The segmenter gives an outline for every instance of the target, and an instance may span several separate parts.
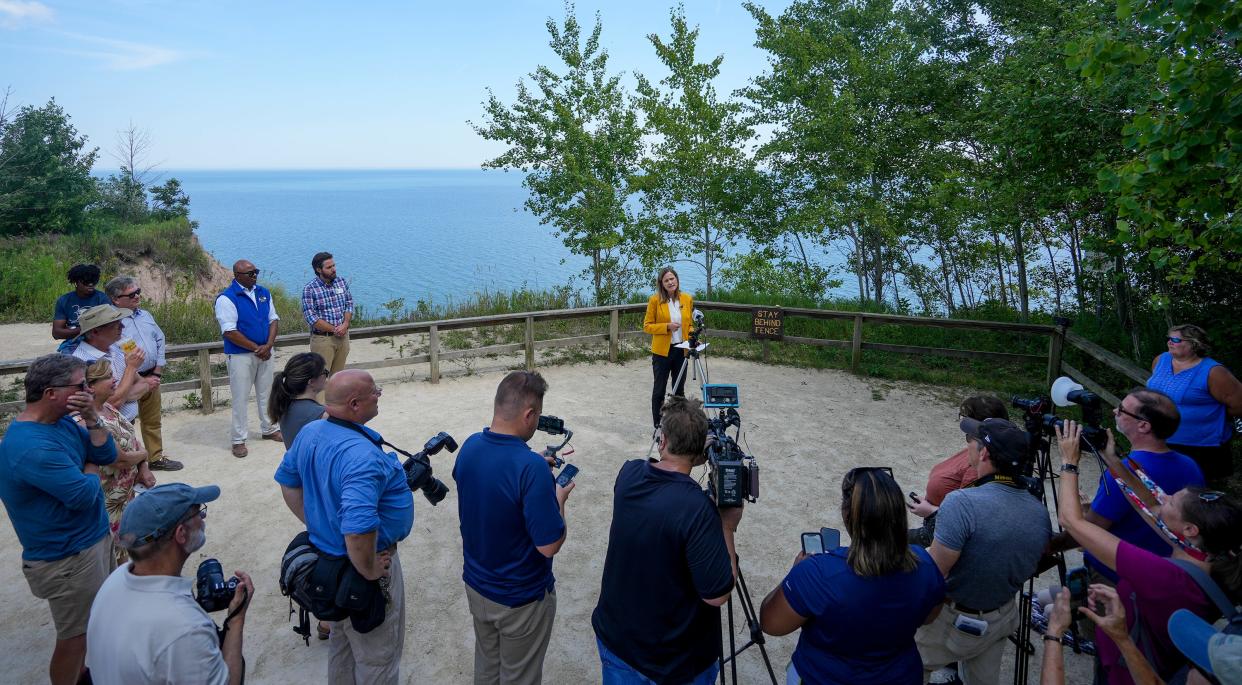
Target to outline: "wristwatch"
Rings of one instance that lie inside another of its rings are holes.
[[[97,418],[95,423],[89,426],[87,430],[105,429],[105,425],[101,419]]]
[[[1060,468],[1060,471],[1064,473],[1079,473],[1079,469],[1077,464],[1063,463]]]
[[[1061,637],[1045,633],[1042,637],[1043,640],[1048,641],[1053,641],[1061,644]]]

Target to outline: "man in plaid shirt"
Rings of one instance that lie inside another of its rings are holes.
[[[321,251],[313,257],[311,264],[317,276],[303,288],[302,307],[305,319],[311,330],[310,351],[321,355],[327,364],[329,371],[334,374],[344,368],[349,348],[348,332],[354,309],[354,302],[347,283],[344,279],[337,276],[333,254]]]

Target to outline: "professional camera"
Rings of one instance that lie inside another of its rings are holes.
[[[745,454],[734,438],[727,434],[727,429],[731,426],[737,427],[740,434],[741,417],[735,408],[720,409],[717,417],[708,419],[707,458],[709,490],[720,508],[742,506],[744,501],[756,502],[759,492],[759,469],[754,457]]]
[[[446,447],[451,452],[455,452],[458,448],[457,442],[446,432],[442,431],[426,442],[422,450],[408,458],[403,464],[407,484],[411,492],[421,490],[428,501],[434,506],[444,499],[450,489],[441,481],[434,477],[430,457]]]
[[[573,436],[573,431],[565,428],[563,419],[549,415],[541,415],[538,421],[537,430],[553,435],[565,435],[564,440],[558,445],[548,445],[543,453],[554,459],[556,467],[564,466],[564,459],[556,454],[567,445]]]
[[[1040,430],[1049,435],[1055,435],[1057,428],[1062,426],[1064,421],[1053,413],[1051,404],[1064,407],[1076,404],[1081,407],[1082,417],[1082,428],[1080,443],[1083,449],[1094,451],[1102,450],[1107,442],[1107,434],[1101,426],[1103,414],[1099,396],[1085,389],[1068,377],[1062,376],[1054,382],[1051,389],[1051,402],[1046,398],[1027,399],[1014,396],[1011,401],[1014,406],[1025,410],[1026,414],[1028,432],[1034,433]]]
[[[209,558],[202,561],[197,569],[196,580],[196,601],[203,610],[210,613],[227,608],[234,596],[240,580],[235,576],[225,580],[220,562],[214,558]]]
[[[690,334],[687,338],[690,350],[695,350],[699,345],[699,338],[706,330],[705,318],[701,311],[694,309],[692,315],[693,326]]]

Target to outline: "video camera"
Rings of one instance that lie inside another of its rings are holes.
[[[548,445],[543,453],[554,459],[556,467],[564,466],[564,459],[556,454],[567,445],[572,438],[573,432],[565,428],[563,419],[549,415],[541,415],[538,421],[537,430],[553,435],[565,435],[564,440],[558,445]]]
[[[441,431],[427,441],[420,452],[410,456],[403,464],[407,485],[412,492],[421,490],[428,501],[434,506],[444,499],[450,489],[443,483],[434,477],[430,457],[447,447],[450,452],[455,452],[458,448],[458,443],[446,432]]]
[[[209,558],[201,561],[196,574],[196,601],[204,611],[210,613],[227,608],[232,600],[240,581],[236,575],[225,581],[221,564],[216,558]]]
[[[717,417],[708,419],[707,450],[708,482],[710,491],[718,507],[725,508],[742,506],[744,501],[756,502],[759,492],[759,470],[755,458],[744,453],[734,438],[727,434],[727,429],[731,426],[737,427],[740,434],[741,418],[735,407],[719,410]]]
[[[1107,435],[1101,424],[1103,415],[1100,397],[1094,393],[1088,391],[1068,377],[1061,376],[1051,386],[1051,398],[1021,398],[1015,395],[1010,401],[1015,408],[1023,409],[1028,433],[1042,432],[1049,435],[1055,435],[1057,428],[1063,426],[1064,421],[1053,413],[1053,405],[1064,407],[1076,404],[1082,408],[1082,428],[1080,443],[1082,448],[1091,451],[1103,450],[1107,442]]]

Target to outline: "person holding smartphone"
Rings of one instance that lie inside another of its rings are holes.
[[[922,665],[914,639],[915,631],[938,616],[945,594],[945,582],[927,550],[908,543],[902,491],[886,469],[862,466],[848,472],[842,482],[841,516],[852,543],[849,547],[825,547],[823,554],[799,553],[784,580],[763,599],[759,623],[766,634],[782,636],[801,628],[801,634],[787,670],[788,683],[906,683],[922,681]]]
[[[592,617],[605,685],[628,683],[688,683],[710,685],[717,677],[720,642],[720,606],[727,601],[734,585],[734,535],[742,516],[742,507],[719,509],[690,475],[692,468],[703,464],[707,423],[700,401],[673,396],[663,405],[658,440],[660,461],[630,460],[622,466],[614,487],[613,514],[599,600]]]

